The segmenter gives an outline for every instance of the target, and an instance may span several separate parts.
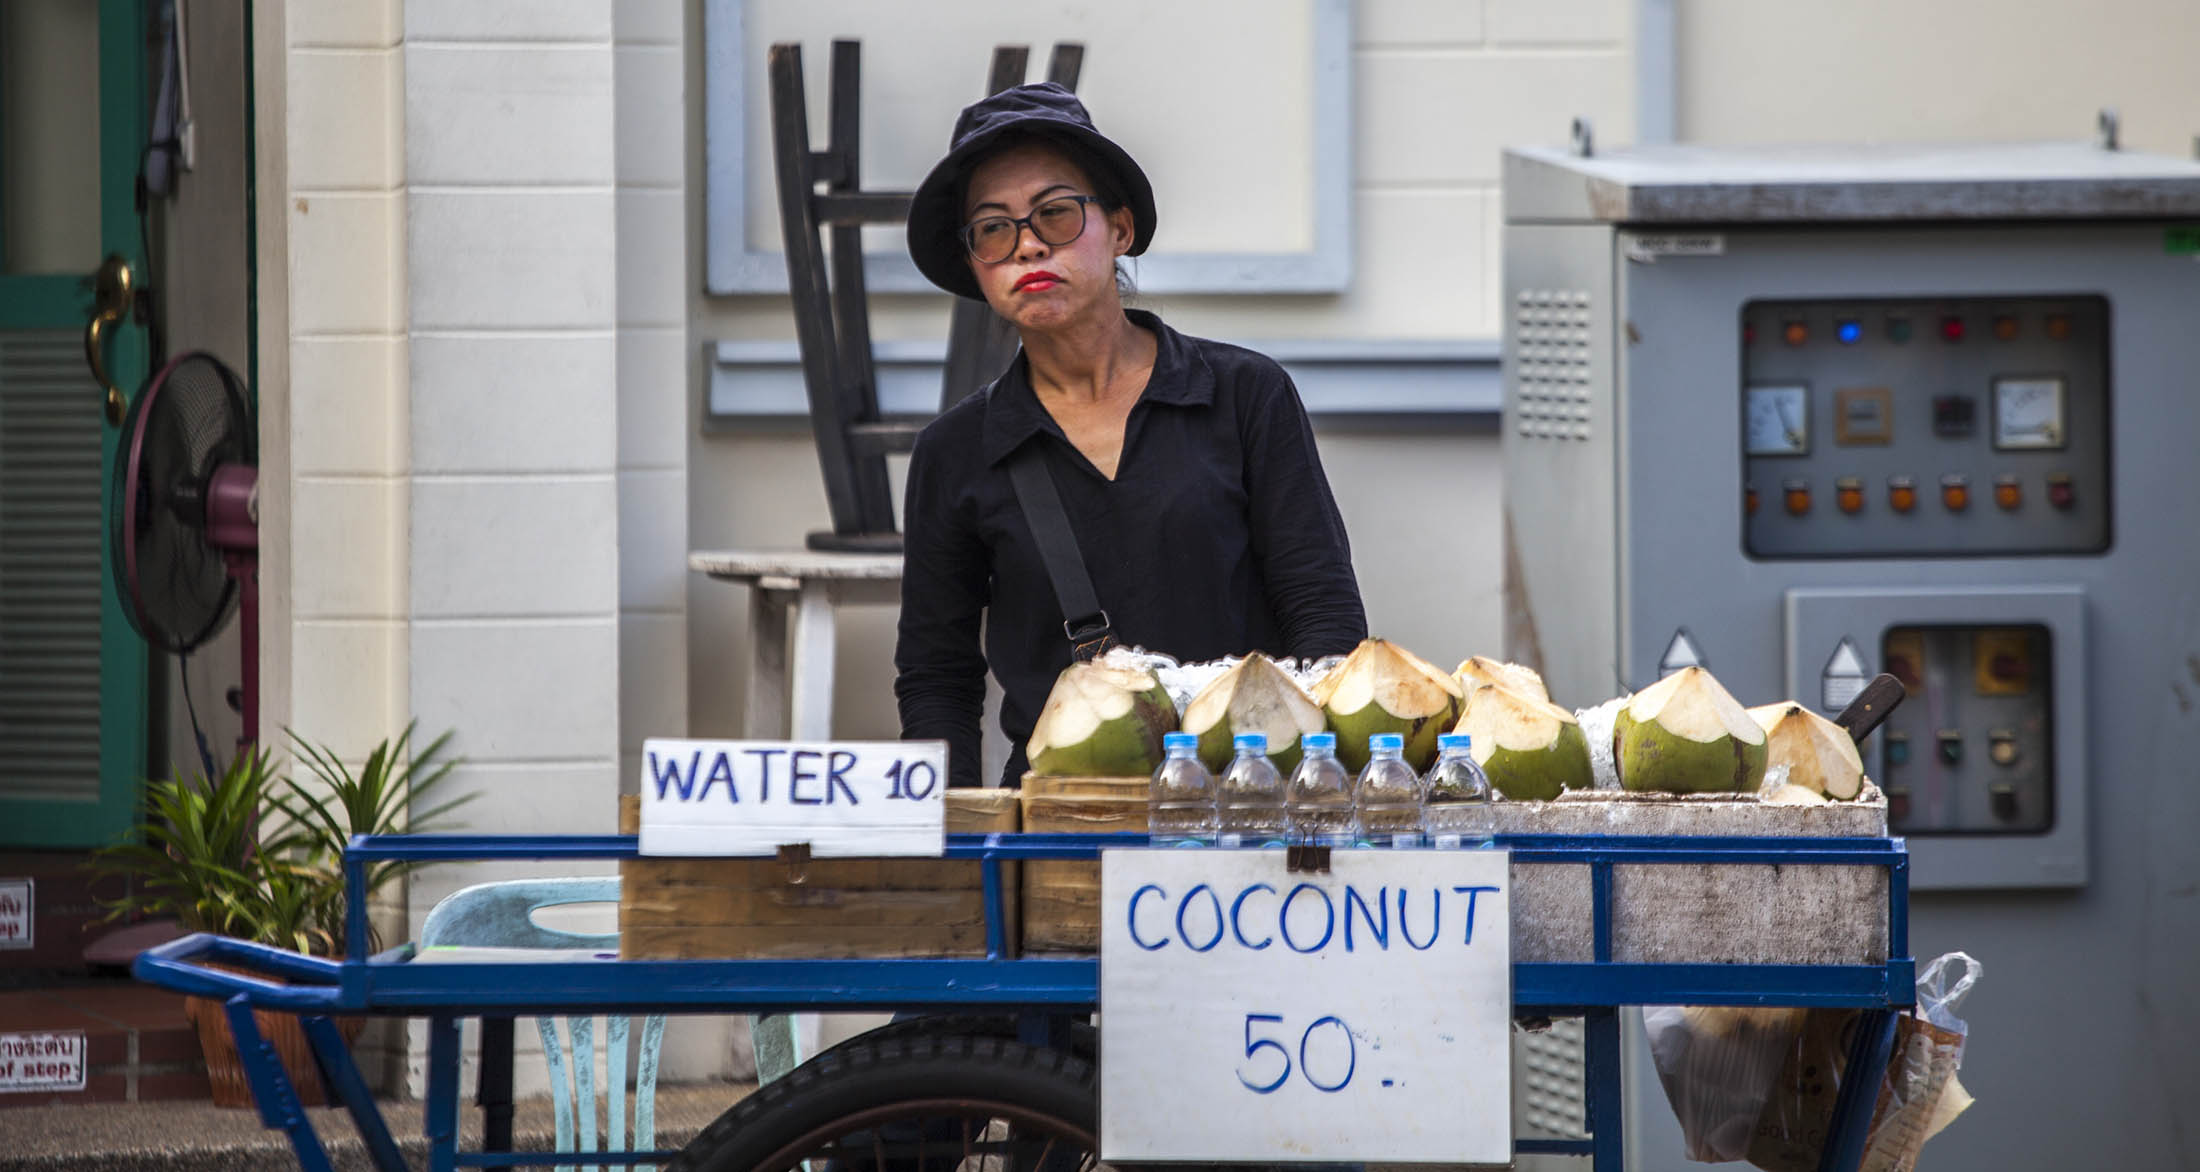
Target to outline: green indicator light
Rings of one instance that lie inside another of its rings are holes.
[[[1910,340],[1912,335],[1912,324],[1907,318],[1894,318],[1889,320],[1887,328],[1888,336],[1891,341],[1898,343],[1904,343]]]

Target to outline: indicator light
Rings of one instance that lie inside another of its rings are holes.
[[[1862,480],[1853,477],[1837,479],[1836,484],[1838,506],[1843,513],[1853,515],[1861,511],[1865,504]]]
[[[2021,507],[2023,494],[2020,477],[2012,474],[2004,474],[1996,477],[1994,495],[1996,503],[2002,510],[2013,511]]]
[[[1914,480],[1906,476],[1889,477],[1889,504],[1896,513],[1910,513],[1917,503],[1917,494]]]
[[[1788,346],[1800,346],[1805,344],[1808,340],[1809,333],[1807,325],[1800,321],[1787,321],[1783,327],[1783,338]]]
[[[2047,317],[2045,324],[2047,336],[2054,340],[2066,340],[2070,337],[2072,330],[2072,323],[2070,317],[2066,314],[2052,314]]]
[[[1989,753],[1991,760],[1997,765],[2005,768],[2013,766],[2018,762],[2019,755],[2014,732],[2006,729],[1997,729],[1989,733],[1990,748]]]
[[[1887,763],[1891,766],[1901,766],[1908,763],[1910,750],[1908,734],[1890,732],[1887,737],[1886,746]]]
[[[1745,323],[1743,329],[1743,340],[1745,345],[1754,345],[1756,338],[1756,331],[1753,323]]]
[[[1758,492],[1754,486],[1745,486],[1744,498],[1745,502],[1745,516],[1754,516],[1758,510],[1760,501]]]
[[[1863,332],[1861,325],[1858,321],[1851,319],[1844,319],[1837,324],[1836,335],[1840,343],[1844,345],[1854,345],[1860,340]]]
[[[1907,787],[1890,786],[1883,789],[1888,801],[1890,820],[1897,823],[1907,820],[1911,809],[1911,797]]]
[[[1912,335],[1912,324],[1909,319],[1897,317],[1888,320],[1887,329],[1889,340],[1897,344],[1910,342]]]
[[[2075,491],[2072,479],[2069,474],[2051,474],[2047,479],[2048,487],[2048,498],[2052,506],[2059,510],[2068,511],[2075,506]]]
[[[1967,477],[1957,474],[1950,474],[1942,478],[1941,483],[1944,506],[1951,512],[1961,512],[1967,509],[1969,502],[1969,493]]]
[[[1790,480],[1783,483],[1784,507],[1790,515],[1800,517],[1808,513],[1811,507],[1811,491],[1806,480]]]
[[[2016,317],[2009,315],[1996,316],[1993,322],[1993,329],[1994,335],[1998,340],[2007,341],[2015,339],[2019,332],[2019,323]]]
[[[1940,329],[1941,335],[1945,341],[1952,343],[1961,342],[1965,335],[1965,322],[1960,316],[1949,315],[1941,318]]]

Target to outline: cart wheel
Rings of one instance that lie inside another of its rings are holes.
[[[890,1022],[842,1041],[819,1052],[830,1053],[843,1047],[924,1036],[990,1037],[1011,1041],[1020,1041],[1018,1022],[1013,1014],[925,1014]],[[1070,1022],[1069,1041],[1071,1053],[1089,1062],[1097,1064],[1098,1045],[1097,1030],[1088,1020],[1079,1019]]]
[[[981,1172],[1077,1172],[1097,1165],[1097,1074],[1093,1064],[1076,1056],[992,1037],[919,1035],[871,1041],[858,1038],[826,1052],[736,1104],[700,1133],[670,1166],[672,1172],[784,1172],[805,1167],[814,1172],[917,1172],[923,1169]]]

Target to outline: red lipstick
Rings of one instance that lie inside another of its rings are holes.
[[[1049,289],[1063,280],[1059,275],[1043,270],[1039,270],[1024,275],[1015,282],[1012,288],[1012,292],[1024,291],[1028,289],[1039,290]]]

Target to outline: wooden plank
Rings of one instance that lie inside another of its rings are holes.
[[[750,891],[697,889],[685,897],[662,893],[621,901],[620,920],[622,927],[723,926],[817,926],[932,927],[984,923],[982,891],[856,891],[800,887]]]
[[[1098,862],[1043,860],[1026,863],[1023,881],[1023,946],[1026,951],[1096,952],[1099,938],[1100,875]],[[1100,833],[1145,831],[1148,827],[1147,780],[1143,778],[1042,778],[1026,775],[1021,793],[1022,817],[1026,831]]]
[[[884,957],[983,956],[986,932],[981,924],[923,928],[836,925],[825,927],[639,927],[622,932],[622,958],[632,959],[801,958],[836,959]]]
[[[846,859],[812,860],[798,868],[802,883],[793,883],[795,869],[771,859],[635,859],[621,861],[622,884],[637,892],[661,889],[694,888],[760,890],[789,886],[886,891],[973,890],[982,885],[981,865],[977,862],[910,859]]]

